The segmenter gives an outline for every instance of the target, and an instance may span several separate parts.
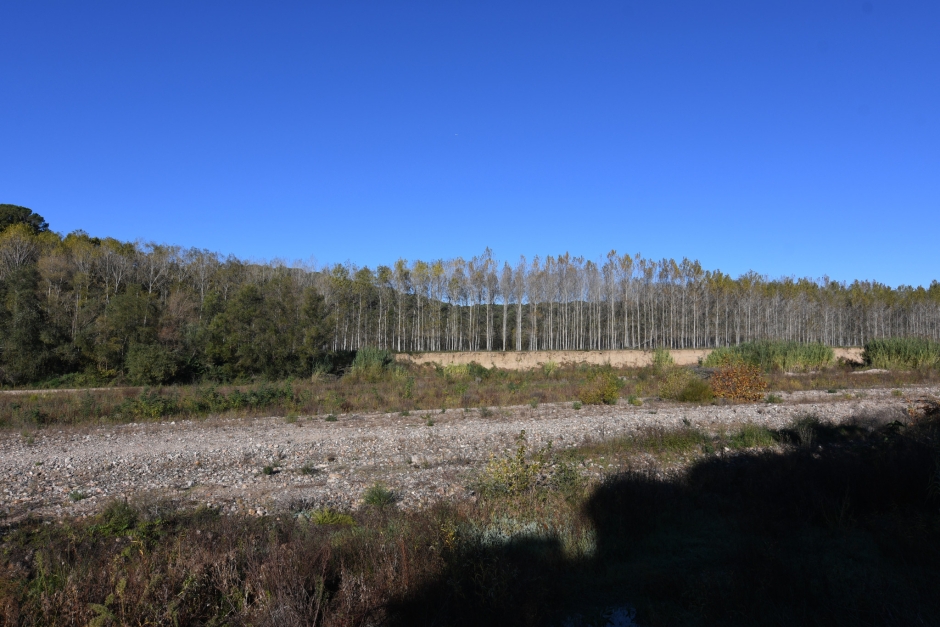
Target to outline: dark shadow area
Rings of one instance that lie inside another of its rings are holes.
[[[593,558],[574,561],[564,558],[558,543],[524,540],[491,548],[472,543],[448,557],[446,574],[390,607],[394,625],[556,625],[575,615],[599,617],[601,609],[626,605],[635,608],[638,625],[940,625],[940,500],[938,496],[938,416],[927,407],[926,416],[912,423],[865,421],[844,427],[827,427],[808,419],[779,434],[794,444],[788,451],[712,456],[694,465],[679,480],[665,481],[643,473],[625,473],[607,480],[584,506],[598,536]],[[607,624],[605,620],[586,618],[581,624]]]

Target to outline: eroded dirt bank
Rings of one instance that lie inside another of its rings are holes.
[[[489,368],[494,367],[511,370],[525,370],[539,367],[551,361],[559,365],[610,365],[614,367],[642,367],[652,364],[652,352],[635,350],[599,351],[495,351],[491,352],[483,351],[413,353],[395,354],[396,360],[405,363],[451,365],[464,365],[473,362]],[[696,365],[710,353],[711,349],[670,350],[671,356],[676,364],[681,366]],[[834,348],[836,359],[861,363],[863,349],[859,347]]]
[[[479,409],[418,412],[405,416],[395,414],[341,415],[335,423],[308,416],[289,424],[284,418],[236,419],[151,423],[65,429],[50,428],[29,434],[0,432],[0,520],[12,521],[30,513],[55,516],[90,513],[113,498],[166,498],[255,514],[324,506],[356,509],[367,486],[381,480],[399,496],[401,507],[421,506],[437,499],[467,496],[472,475],[494,455],[502,455],[513,448],[516,436],[524,429],[533,448],[548,444],[563,448],[656,427],[672,428],[688,424],[710,431],[751,421],[774,429],[785,426],[798,416],[814,415],[824,421],[903,419],[910,402],[920,396],[940,393],[940,387],[905,388],[903,397],[894,396],[889,389],[839,393],[799,392],[784,395],[783,404],[698,406],[650,401],[640,408],[624,404],[573,409],[571,403],[503,408],[484,416]]]

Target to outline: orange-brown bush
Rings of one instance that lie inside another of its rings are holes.
[[[710,383],[716,397],[737,401],[755,402],[762,399],[767,388],[767,382],[758,366],[741,363],[734,363],[721,368],[713,374]]]

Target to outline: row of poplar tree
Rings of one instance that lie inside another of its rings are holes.
[[[38,215],[22,207],[0,204],[0,380],[17,385],[64,375],[104,378],[122,377],[140,383],[305,375],[338,362],[338,356],[368,345],[399,351],[643,349],[713,347],[760,339],[779,339],[855,346],[875,337],[912,336],[940,339],[940,285],[892,288],[876,283],[783,278],[772,280],[753,273],[734,278],[717,271],[704,271],[697,261],[652,260],[612,252],[598,261],[564,255],[499,263],[489,250],[469,260],[400,261],[373,269],[346,264],[318,268],[302,264],[252,263],[202,250],[94,237],[80,231],[63,236],[52,232]]]

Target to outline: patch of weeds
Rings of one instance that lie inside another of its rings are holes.
[[[321,509],[303,513],[313,524],[325,526],[355,526],[355,521],[351,515],[344,513],[337,512],[329,508]]]
[[[80,490],[74,490],[69,493],[69,499],[73,502],[77,502],[88,498],[88,495],[84,492]]]
[[[830,394],[834,394],[838,391],[834,388],[830,388],[825,391]]]
[[[539,452],[534,460],[528,461],[528,450],[525,429],[516,437],[517,445],[515,454],[501,458],[491,457],[490,461],[484,469],[478,479],[477,484],[479,491],[485,496],[516,495],[521,494],[529,490],[534,484],[535,480],[545,464],[545,457],[547,449]]]
[[[296,413],[292,412],[288,413],[285,417],[285,422],[288,424],[293,424],[297,422],[298,420],[298,416]]]
[[[405,417],[409,416],[410,414],[411,413],[407,410],[402,410],[399,414],[400,416]]]
[[[262,474],[269,476],[276,474],[280,472],[277,463],[272,465],[268,465],[264,466],[262,470]]]
[[[543,373],[547,376],[552,376],[558,369],[558,364],[553,361],[547,361],[542,367]]]
[[[629,395],[627,399],[628,404],[632,406],[642,406],[643,404],[642,400],[638,396],[634,395]]]
[[[775,394],[770,394],[766,397],[765,401],[767,404],[771,404],[782,403],[783,399],[781,395]]]
[[[431,427],[433,427],[435,424],[434,420],[429,416],[428,417],[426,421],[426,426]]]
[[[891,391],[892,396],[896,397],[900,397],[903,396],[903,392],[899,389],[895,389]]]
[[[571,407],[575,410],[580,410],[582,407],[582,403],[579,401],[574,401]]]
[[[363,495],[363,504],[379,508],[384,508],[393,504],[397,499],[396,495],[382,483],[377,482],[368,488]]]
[[[539,404],[537,400],[534,400],[530,401],[529,406],[534,409],[536,409],[537,408]]]
[[[308,463],[301,467],[300,472],[304,475],[310,476],[318,473],[320,471],[316,467]]]
[[[790,431],[799,445],[806,447],[811,446],[817,438],[817,433],[821,424],[819,418],[810,415],[800,417],[793,421],[790,427]]]
[[[739,449],[744,448],[769,447],[776,444],[776,439],[773,433],[764,427],[750,423],[742,426],[741,430],[731,438],[730,442],[733,448]]]
[[[324,420],[327,422],[337,422],[337,418],[335,414],[330,414],[326,416]]]
[[[480,408],[480,416],[484,418],[490,417],[494,415],[493,411],[489,409],[490,408],[484,406]]]

